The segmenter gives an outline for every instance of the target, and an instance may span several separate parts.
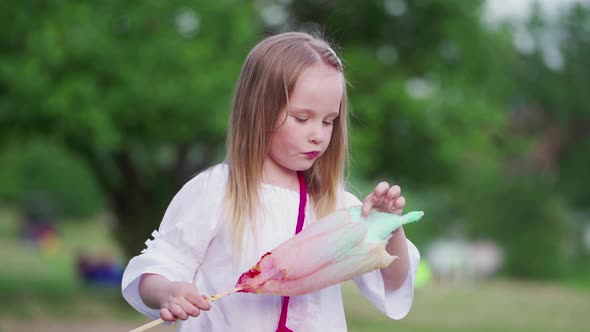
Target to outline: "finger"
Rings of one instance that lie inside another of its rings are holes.
[[[179,319],[184,320],[188,319],[188,314],[177,304],[173,304],[169,306],[168,309],[175,317]]]
[[[361,209],[361,213],[362,217],[367,217],[374,205],[379,205],[383,199],[383,195],[388,191],[389,186],[387,182],[380,182],[375,188],[375,190],[364,199]]]
[[[374,192],[376,197],[375,203],[374,203],[372,208],[382,212],[389,212],[388,205],[392,202],[390,198],[389,191],[390,190],[388,182],[382,182],[377,185]]]
[[[363,217],[367,217],[374,204],[376,203],[376,199],[374,193],[372,193],[366,197],[363,202],[361,209],[361,216]]]
[[[191,294],[191,295],[186,297],[187,301],[188,301],[193,305],[202,310],[209,310],[211,307],[210,302],[208,301],[206,296],[202,295],[201,295],[197,292],[196,292]]]
[[[209,301],[209,299],[206,295],[202,295],[201,298],[203,299],[204,303],[204,307],[201,307],[202,310],[210,310],[211,308],[211,301]]]
[[[186,299],[182,299],[179,304],[182,309],[186,314],[191,316],[196,317],[200,314],[200,310],[194,305],[187,300]]]
[[[382,212],[393,213],[393,211],[397,209],[395,205],[396,203],[396,201],[388,201],[384,207],[384,211]]]
[[[160,310],[160,317],[165,321],[170,322],[174,322],[176,321],[176,317],[166,308],[164,308]]]
[[[374,193],[378,194],[377,195],[377,197],[381,197],[387,194],[387,193],[390,188],[389,189],[389,184],[386,182],[380,182],[375,188]]]
[[[391,187],[387,193],[387,199],[390,201],[394,201],[399,197],[401,193],[401,188],[397,185],[395,185]]]
[[[391,202],[388,206],[388,210],[387,212],[401,215],[404,207],[405,207],[405,198],[402,196],[401,196],[393,202]]]
[[[403,209],[404,205],[405,207],[406,202],[405,198],[402,196],[400,196],[395,202],[394,207],[397,209]]]

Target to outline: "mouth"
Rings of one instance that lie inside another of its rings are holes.
[[[310,152],[307,152],[303,154],[309,159],[313,159],[317,158],[320,154],[320,152],[318,151],[314,151]]]

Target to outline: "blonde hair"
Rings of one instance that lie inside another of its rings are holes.
[[[328,43],[307,33],[289,32],[262,39],[249,53],[244,63],[236,86],[228,131],[226,163],[228,164],[229,174],[226,193],[226,201],[233,234],[235,249],[241,249],[244,229],[248,222],[254,232],[257,207],[260,203],[258,191],[262,178],[263,164],[268,151],[271,136],[283,109],[288,105],[289,96],[302,72],[310,66],[320,63],[332,66],[343,73],[342,63]],[[330,144],[324,154],[304,173],[310,198],[316,215],[319,219],[335,210],[338,190],[343,186],[344,170],[348,162],[347,105],[346,83],[343,79],[344,88],[338,117],[334,122]]]

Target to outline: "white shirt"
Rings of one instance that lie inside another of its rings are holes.
[[[217,294],[233,287],[241,274],[256,264],[262,255],[294,235],[296,227],[300,193],[285,188],[263,184],[259,194],[264,205],[261,215],[257,220],[259,226],[255,243],[250,232],[244,232],[244,248],[239,266],[234,259],[232,237],[224,225],[221,205],[224,195],[227,178],[227,165],[220,164],[205,171],[189,181],[176,195],[167,209],[159,230],[152,233],[153,239],[146,242],[147,247],[141,254],[131,259],[124,273],[122,284],[122,294],[132,307],[152,319],[159,319],[159,310],[148,308],[139,296],[138,283],[142,274],[147,273],[159,274],[171,281],[194,282],[200,294],[209,295]],[[210,311],[203,311],[200,316],[180,321],[178,331],[245,331],[276,332],[281,309],[281,296],[235,293],[212,303]],[[347,330],[344,313],[340,285],[334,285],[313,293],[291,297],[286,326],[296,332],[311,331],[334,332]],[[401,319],[409,312],[412,303],[415,275],[420,257],[417,248],[408,240],[410,267],[408,275],[401,288],[392,292],[384,290],[383,280],[379,270],[372,271],[354,279],[363,295],[390,318]],[[362,204],[354,195],[343,191],[337,208],[344,208]],[[305,225],[315,220],[313,211],[307,203]]]

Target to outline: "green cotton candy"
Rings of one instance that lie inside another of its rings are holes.
[[[361,206],[355,206],[347,209],[351,216],[353,221],[365,223],[368,229],[367,236],[364,242],[374,243],[387,240],[391,237],[391,233],[401,226],[421,219],[424,214],[422,211],[413,211],[401,216],[394,214],[375,211],[371,211],[367,217],[363,218],[361,215]]]

